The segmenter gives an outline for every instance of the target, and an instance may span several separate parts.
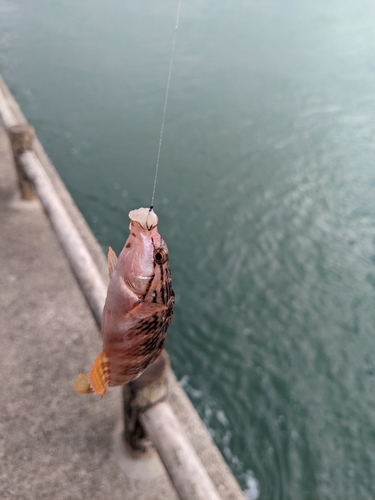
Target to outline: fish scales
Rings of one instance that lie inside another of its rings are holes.
[[[103,396],[108,386],[117,386],[128,382],[139,376],[161,353],[165,344],[167,330],[171,322],[174,304],[174,296],[168,259],[168,250],[166,244],[157,231],[157,215],[148,209],[143,208],[130,212],[130,234],[118,259],[110,247],[108,254],[108,265],[110,278],[105,305],[103,310],[102,325],[103,350],[96,359],[88,376],[81,374],[77,377],[74,387],[80,393],[94,392]]]

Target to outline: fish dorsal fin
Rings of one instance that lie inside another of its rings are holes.
[[[159,312],[167,310],[167,306],[161,304],[146,302],[142,302],[135,306],[129,313],[130,315],[137,318],[138,319],[143,319],[154,315]]]
[[[110,278],[116,266],[118,260],[116,254],[113,249],[109,246],[108,251],[107,258],[108,256],[108,268],[109,276]]]

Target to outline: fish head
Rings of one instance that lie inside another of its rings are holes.
[[[119,257],[119,264],[118,269],[124,281],[140,298],[144,298],[150,286],[151,281],[155,275],[156,269],[168,264],[168,248],[158,231],[157,226],[158,219],[155,213],[146,208],[130,211],[129,216],[131,220],[129,228],[130,230],[130,235]]]

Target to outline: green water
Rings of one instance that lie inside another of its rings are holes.
[[[167,346],[175,371],[249,499],[374,499],[375,491],[375,3],[363,0],[263,0],[183,0],[180,19],[155,204],[160,230],[169,246],[177,304]],[[0,0],[0,70],[104,249],[110,244],[119,251],[127,235],[127,211],[150,203],[177,2],[114,0],[110,3],[96,0]]]

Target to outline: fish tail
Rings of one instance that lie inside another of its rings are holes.
[[[88,376],[81,373],[77,376],[73,386],[76,391],[81,394],[95,393],[103,397],[107,389],[108,385],[108,377],[107,358],[102,351],[97,357],[93,364]]]
[[[108,376],[108,361],[103,351],[97,357],[93,364],[93,365],[88,376],[88,379],[93,390],[97,394],[103,397],[107,389],[109,383]]]
[[[77,377],[75,381],[73,386],[76,391],[81,394],[85,394],[94,392],[91,386],[87,375],[80,373]]]

